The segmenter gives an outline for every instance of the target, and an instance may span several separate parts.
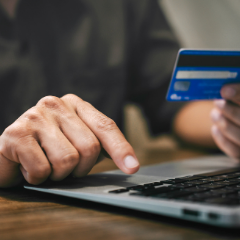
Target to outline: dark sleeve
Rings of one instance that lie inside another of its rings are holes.
[[[158,2],[154,0],[138,1],[132,1],[132,7],[135,3],[134,9],[135,19],[131,20],[136,23],[132,25],[135,34],[132,38],[132,42],[133,48],[131,58],[129,65],[129,100],[137,104],[141,107],[146,118],[151,132],[154,135],[165,132],[169,132],[171,130],[172,122],[177,111],[182,107],[183,103],[170,103],[165,100],[168,87],[177,53],[179,49],[179,45],[163,13],[159,7]]]

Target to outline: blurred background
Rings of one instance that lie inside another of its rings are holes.
[[[166,15],[180,42],[182,47],[187,48],[200,48],[231,49],[236,49],[240,50],[240,0],[160,0],[159,3]],[[147,126],[141,113],[140,109],[133,105],[127,105],[125,109],[126,133],[128,139],[134,148],[140,153],[149,149],[158,148],[169,150],[176,148],[177,144],[170,136],[163,136],[153,139],[149,136]]]

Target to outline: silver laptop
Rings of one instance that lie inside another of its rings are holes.
[[[59,183],[48,182],[38,186],[24,186],[28,189],[101,203],[163,215],[223,227],[240,227],[240,166],[234,160],[222,155],[217,155],[219,156],[199,158],[154,165],[141,168],[138,173],[131,175],[127,175],[118,170],[90,175],[79,179],[69,178]]]

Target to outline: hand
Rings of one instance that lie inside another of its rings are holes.
[[[221,90],[221,94],[224,100],[216,100],[215,105],[216,107],[212,110],[211,115],[214,124],[212,127],[212,135],[216,143],[219,147],[222,150],[231,157],[238,159],[240,159],[240,84],[230,84],[225,86]]]
[[[139,167],[139,163],[131,146],[126,140],[121,132],[113,121],[97,110],[93,106],[74,95],[70,94],[59,98],[51,96],[45,97],[38,102],[36,106],[27,111],[3,132],[0,138],[0,187],[9,187],[18,184],[24,177],[28,183],[36,185],[42,183],[48,178],[54,181],[62,180],[70,174],[76,177],[80,177],[86,175],[91,169],[97,160],[102,147],[111,157],[117,166],[124,172],[130,174],[135,173]]]

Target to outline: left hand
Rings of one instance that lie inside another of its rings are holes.
[[[240,160],[240,84],[229,84],[224,86],[221,90],[221,95],[224,99],[215,101],[215,108],[211,112],[211,117],[213,122],[212,131],[212,135],[215,141],[219,148],[231,157],[235,158]]]

